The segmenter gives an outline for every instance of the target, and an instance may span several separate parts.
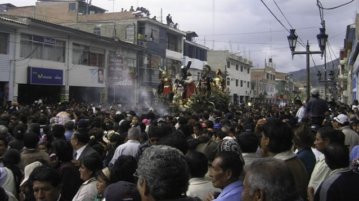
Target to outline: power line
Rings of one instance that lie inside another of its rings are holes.
[[[321,3],[320,4],[320,8],[324,10],[333,10],[347,5],[355,1],[353,0],[350,1],[342,4],[341,4],[337,6],[331,7],[323,7]],[[318,1],[319,3],[319,0]]]
[[[290,27],[293,29],[293,27],[284,14],[281,9],[278,5],[275,0],[273,0],[273,1],[280,12]]]
[[[267,9],[271,14],[280,24],[288,33],[290,32],[288,28],[282,23],[272,11],[263,0],[261,0],[262,3]]]
[[[200,36],[215,36],[232,35],[243,35],[260,34],[269,34],[274,32],[275,33],[281,33],[284,31],[282,30],[275,30],[271,31],[264,31],[252,32],[248,32],[232,33],[226,33],[210,34],[205,34]],[[315,29],[318,27],[312,26],[308,27],[302,27],[296,29],[298,30]]]

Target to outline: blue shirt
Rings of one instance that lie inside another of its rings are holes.
[[[226,186],[223,190],[215,200],[216,201],[241,201],[241,195],[243,188],[243,186],[242,181],[238,180],[238,181],[232,183]]]

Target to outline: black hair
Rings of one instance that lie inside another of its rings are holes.
[[[227,170],[231,170],[232,172],[232,179],[238,179],[238,178],[242,172],[244,163],[243,162],[239,154],[235,152],[231,151],[222,151],[221,153],[220,151],[216,157],[217,158],[221,158],[221,161],[220,166],[224,171]]]
[[[30,131],[30,132],[25,133],[24,138],[24,146],[27,148],[31,148],[35,149],[36,148],[39,141],[39,137],[38,134],[35,133]]]
[[[73,156],[73,151],[72,147],[69,143],[64,140],[56,140],[52,142],[52,148],[57,157],[58,157],[59,161],[64,162],[68,162],[72,160]]]
[[[135,181],[135,177],[134,179],[133,175],[135,172],[137,167],[137,163],[136,159],[132,156],[128,155],[122,155],[120,156],[119,156],[115,163],[111,168],[110,170],[111,174],[110,174],[111,179],[110,179],[112,184],[113,183],[119,181],[125,181],[134,183]]]
[[[321,137],[321,138],[329,140],[330,143],[333,143],[344,144],[345,136],[342,131],[335,129],[331,127],[327,126],[328,127],[323,127],[318,130],[317,132]]]
[[[324,150],[323,153],[325,157],[325,161],[328,166],[331,170],[339,169],[340,168],[344,168],[348,167],[350,162],[349,157],[349,151],[348,147],[343,144],[334,143],[330,143]]]
[[[52,186],[57,187],[60,185],[62,180],[61,177],[57,171],[57,170],[46,165],[41,165],[43,166],[36,167],[30,175],[29,178],[29,180],[31,184],[32,185],[34,181],[36,181],[49,182]]]
[[[83,144],[87,144],[89,142],[90,138],[88,132],[88,130],[86,129],[80,128],[82,129],[79,129],[75,132],[73,133],[74,137],[76,137],[79,142]]]
[[[186,161],[188,165],[191,177],[200,177],[198,178],[204,177],[208,170],[208,160],[206,156],[202,153],[197,151],[189,151],[185,156]]]
[[[262,132],[265,136],[269,138],[270,140],[268,147],[269,151],[273,153],[278,153],[286,151],[290,149],[292,149],[291,148],[293,144],[292,139],[293,141],[293,132],[289,125],[285,123],[278,119],[269,119],[262,127],[263,131]]]
[[[95,175],[97,171],[102,169],[102,161],[100,156],[96,154],[97,155],[93,154],[94,155],[91,155],[82,159],[81,162],[81,164],[94,173],[91,174],[93,175],[91,176],[95,176]]]
[[[242,152],[247,153],[253,153],[257,151],[259,143],[259,139],[258,138],[254,133],[250,132],[245,132],[247,133],[240,134],[237,138],[238,143],[242,151]]]

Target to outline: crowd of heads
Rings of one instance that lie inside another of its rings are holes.
[[[309,118],[305,118],[299,123],[296,118],[296,112],[302,105],[297,101],[284,107],[269,104],[246,106],[230,107],[225,111],[203,111],[199,113],[185,111],[171,114],[159,114],[151,108],[139,110],[117,106],[97,106],[84,104],[68,103],[53,105],[38,104],[34,105],[20,105],[15,109],[3,108],[0,112],[0,156],[4,167],[11,170],[15,178],[13,195],[19,198],[23,193],[30,200],[41,200],[48,196],[50,201],[60,196],[69,199],[75,199],[83,182],[97,180],[96,194],[97,198],[116,199],[115,195],[124,196],[125,192],[116,192],[115,186],[126,186],[133,200],[150,201],[176,199],[186,195],[190,178],[210,178],[214,188],[223,189],[230,184],[239,180],[244,181],[243,200],[249,200],[254,196],[265,196],[267,200],[294,200],[302,196],[293,186],[297,186],[296,179],[283,161],[271,157],[296,150],[315,148],[324,155],[331,170],[350,166],[349,153],[354,146],[347,146],[344,133],[338,128],[349,127],[355,132],[359,121],[359,109],[339,104],[331,104],[321,125],[312,125]],[[119,146],[135,146],[129,142],[137,143],[136,154],[126,155],[119,151]],[[52,194],[44,194],[42,188],[44,182],[53,188]],[[65,192],[71,185],[75,190]],[[35,157],[31,152],[34,150],[39,151]],[[309,170],[309,178],[314,165],[306,170]],[[83,150],[91,146],[91,151]],[[253,161],[249,156],[257,158]]]

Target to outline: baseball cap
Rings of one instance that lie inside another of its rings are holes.
[[[319,95],[319,90],[317,88],[313,88],[312,90],[311,88],[311,94],[314,95]]]
[[[334,117],[334,120],[341,124],[343,124],[349,122],[349,120],[348,116],[343,114],[340,114],[336,117]]]

